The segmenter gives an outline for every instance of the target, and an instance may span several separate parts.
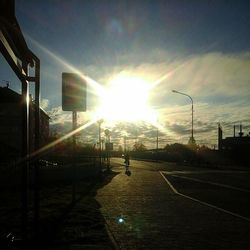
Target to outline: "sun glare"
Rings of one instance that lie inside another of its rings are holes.
[[[141,120],[151,122],[156,119],[153,110],[149,107],[148,102],[150,87],[149,83],[148,83],[142,79],[129,76],[119,75],[113,78],[112,78],[106,91],[101,97],[101,103],[99,111],[99,115],[106,120],[111,121],[122,121],[135,122]]]

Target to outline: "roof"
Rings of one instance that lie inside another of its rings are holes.
[[[0,87],[0,103],[21,103],[22,98],[21,94],[18,93],[7,87]],[[49,115],[47,114],[45,110],[43,110],[40,106],[40,111],[50,119]]]
[[[0,103],[7,103],[12,102],[16,103],[21,102],[21,95],[7,87],[0,87]]]
[[[222,142],[223,146],[236,147],[245,147],[249,148],[250,146],[250,136],[243,136],[245,137],[241,136],[243,137],[228,137],[222,140]]]

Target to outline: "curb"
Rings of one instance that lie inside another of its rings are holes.
[[[105,222],[105,228],[109,237],[110,240],[113,246],[113,249],[118,250],[120,250],[120,248],[117,243],[114,237],[107,224]]]

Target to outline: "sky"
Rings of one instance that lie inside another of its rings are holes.
[[[74,68],[108,90],[112,81],[120,76],[145,82],[151,86],[147,102],[159,127],[155,126],[155,122],[143,120],[135,122],[113,121],[104,120],[101,128],[111,130],[111,139],[117,147],[124,144],[124,136],[130,148],[135,141],[142,142],[148,148],[155,148],[157,129],[159,133],[159,148],[171,143],[187,143],[191,132],[191,100],[185,96],[173,93],[173,89],[187,94],[193,98],[194,106],[194,137],[198,144],[213,147],[217,144],[217,127],[219,122],[222,126],[225,137],[233,135],[233,125],[242,124],[246,136],[250,130],[250,1],[194,1],[114,1],[46,0],[42,1],[18,0],[16,4],[16,16],[29,47],[41,60],[41,89],[42,107],[51,116],[50,125],[51,132],[61,134],[71,130],[71,112],[62,111],[61,90],[62,86],[62,72],[71,72]],[[95,115],[98,108],[102,102],[94,87],[90,83],[87,96],[87,111],[78,113],[78,121],[80,125],[89,122]],[[10,80],[10,88],[20,93],[21,84],[0,54],[0,83],[3,87]],[[134,106],[140,107],[139,91],[128,83],[128,87],[119,98],[110,97],[114,106],[132,103],[132,93],[138,92],[138,99]],[[79,141],[94,144],[98,139],[98,124],[95,123],[82,131]]]

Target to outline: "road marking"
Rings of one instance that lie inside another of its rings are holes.
[[[175,170],[173,171],[162,171],[163,173],[170,174],[202,174],[213,173],[234,174],[250,174],[250,172],[248,171],[240,171],[224,170],[206,170],[192,171]]]
[[[191,200],[201,204],[205,206],[207,206],[217,210],[233,216],[247,221],[250,222],[250,218],[245,217],[227,210],[221,208],[216,206],[203,201],[197,199],[187,195],[181,193],[177,191],[173,185],[170,182],[167,178],[168,177],[164,176],[163,172],[159,171],[159,172],[164,179],[173,191],[174,193],[183,197]]]
[[[168,184],[174,193],[179,194],[179,193],[174,187],[168,180],[164,175],[163,172],[159,171],[159,172],[164,179]]]
[[[108,235],[110,239],[110,240],[112,243],[115,250],[119,250],[120,248],[114,236],[109,228],[108,224],[106,222],[105,224],[105,228]]]
[[[226,188],[235,190],[239,191],[246,192],[250,193],[250,190],[244,189],[229,185],[217,183],[215,182],[206,181],[195,178],[188,177],[184,176],[179,176],[174,174],[170,175],[178,178],[181,178],[194,181],[202,183],[210,184],[213,185]]]

